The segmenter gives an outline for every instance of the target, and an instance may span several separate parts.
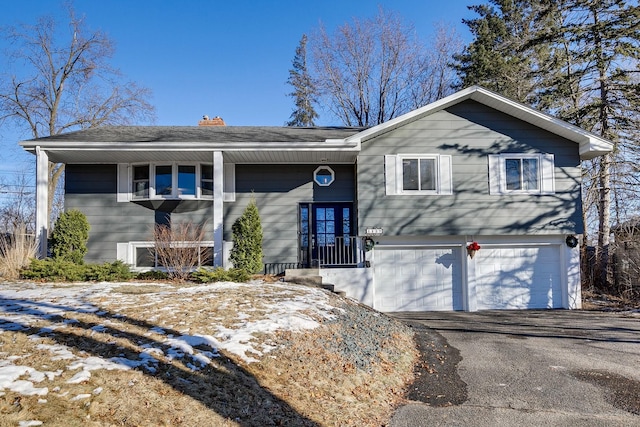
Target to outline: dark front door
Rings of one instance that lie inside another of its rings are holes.
[[[351,203],[307,203],[300,205],[300,252],[302,265],[311,266],[316,266],[320,263],[327,265],[342,263],[345,261],[337,258],[336,252],[339,248],[339,254],[343,253],[343,247],[352,244],[349,238],[352,234],[353,226],[352,227],[353,208]]]

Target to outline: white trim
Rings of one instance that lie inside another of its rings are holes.
[[[540,194],[555,194],[555,160],[553,154],[542,154],[539,161],[541,178],[540,179]]]
[[[396,174],[397,164],[396,155],[385,155],[384,158],[385,184],[385,191],[386,195],[398,195],[397,184],[397,172]]]
[[[463,288],[463,310],[473,312],[478,311],[477,302],[477,280],[476,263],[477,257],[471,258],[467,255],[466,244],[460,247],[461,255],[465,261],[464,262],[464,267],[462,272]]]
[[[438,163],[439,168],[437,177],[439,181],[439,187],[438,187],[440,195],[453,195],[453,184],[452,161],[452,155],[439,155]]]
[[[488,155],[489,175],[489,194],[494,195],[515,195],[519,194],[544,195],[555,194],[555,176],[554,155],[543,153],[502,153],[494,155]],[[507,189],[506,160],[515,159],[519,160],[526,159],[536,159],[538,164],[537,177],[538,188],[533,190],[511,190]]]
[[[39,257],[43,259],[47,257],[48,250],[47,243],[49,224],[48,192],[49,180],[49,166],[48,153],[37,146],[36,149],[36,216],[35,220],[36,224],[36,238],[39,248]]]
[[[132,198],[131,190],[132,186],[132,178],[131,165],[121,163],[117,165],[117,202],[129,202]]]
[[[330,167],[325,165],[320,165],[322,166],[317,167],[313,173],[313,179],[316,184],[323,187],[330,186],[335,180],[335,174],[334,170]],[[330,172],[331,178],[330,182],[326,183],[322,183],[318,181],[317,176],[318,172],[322,170],[326,170]]]
[[[213,196],[203,196],[201,190],[202,186],[201,179],[201,168],[203,164],[211,164],[204,162],[195,162],[169,161],[167,162],[145,162],[123,163],[118,164],[118,169],[117,198],[118,202],[154,200],[211,200]],[[149,186],[148,197],[136,197],[133,191],[133,167],[147,166],[149,169]],[[179,173],[179,166],[191,166],[195,167],[195,194],[177,194]],[[156,194],[156,168],[160,166],[171,166],[172,188],[172,195],[160,195]]]
[[[565,242],[561,251],[563,255],[563,271],[566,271],[566,285],[567,299],[566,304],[562,307],[569,309],[582,309],[581,280],[580,246],[571,249]],[[580,239],[581,239],[581,236],[575,236]]]
[[[385,190],[387,195],[420,196],[432,196],[453,195],[452,155],[430,154],[403,154],[389,155],[384,155],[385,169]],[[425,159],[434,161],[435,173],[435,190],[403,190],[403,176],[404,172],[403,163],[405,159],[415,159],[420,160]]]
[[[132,267],[130,268],[135,271],[143,271],[151,269],[166,271],[166,269],[162,267],[158,267],[157,256],[155,258],[153,267],[136,265],[136,259],[137,255],[136,250],[142,248],[155,248],[155,242],[151,241],[131,241],[129,242],[118,242],[116,247],[117,255],[117,259]],[[214,248],[215,246],[213,241],[203,241],[199,242],[189,241],[183,241],[179,242],[172,242],[172,245],[177,245],[184,247],[203,247]],[[209,260],[211,264],[207,263],[206,266],[209,266],[213,264],[213,260]]]
[[[213,216],[212,214],[213,224],[214,258],[213,263],[215,267],[222,267],[224,263],[224,252],[223,235],[224,213],[223,209],[224,197],[224,160],[222,151],[213,151],[212,158],[214,179],[213,198]]]
[[[223,194],[224,202],[236,202],[235,185],[236,178],[235,171],[235,164],[231,163],[224,163],[223,167],[224,169],[224,190]]]

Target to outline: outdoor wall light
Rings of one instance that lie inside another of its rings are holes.
[[[372,239],[368,237],[366,237],[364,243],[365,251],[371,251],[375,246],[375,241]]]

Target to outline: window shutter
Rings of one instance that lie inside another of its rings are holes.
[[[500,179],[501,179],[501,155],[488,155],[489,177],[489,194],[496,195],[502,194]]]
[[[223,201],[228,202],[232,202],[236,201],[235,188],[235,164],[231,163],[224,163],[224,175],[223,182],[224,186],[223,193]]]
[[[385,155],[385,189],[386,195],[395,195],[398,193],[397,188],[397,155]]]
[[[554,194],[555,190],[554,155],[552,154],[542,154],[541,157],[541,194]]]
[[[130,165],[126,164],[117,164],[117,202],[127,202],[131,199],[130,194],[131,183],[130,174]]]
[[[116,245],[116,259],[126,264],[132,264],[131,261],[129,251],[129,243],[124,243],[118,242]]]
[[[440,183],[439,194],[445,195],[449,195],[453,194],[452,181],[452,155],[439,155],[439,175]]]

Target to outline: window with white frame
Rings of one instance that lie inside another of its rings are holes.
[[[154,248],[155,248],[154,242],[130,242],[117,249],[120,251],[117,258],[130,265],[136,270],[155,269],[166,270],[166,267],[162,265],[159,261]],[[213,242],[208,241],[202,242],[177,242],[176,247],[181,250],[185,248],[197,251],[199,260],[198,266],[213,266]]]
[[[118,201],[123,202],[131,200],[162,199],[212,199],[214,192],[214,172],[212,164],[164,163],[146,163],[144,164],[118,164]],[[224,164],[224,187],[223,191],[224,201],[235,201],[235,164]]]
[[[555,192],[554,183],[554,156],[551,154],[537,154],[506,153],[497,155],[489,155],[489,182],[490,194],[552,194]]]
[[[427,154],[423,155],[402,154],[385,156],[385,186],[387,195],[452,195],[452,170],[451,163],[452,159],[450,155]]]
[[[203,164],[201,166],[201,195],[204,197],[213,197],[213,165]]]
[[[132,167],[133,171],[133,184],[132,189],[134,198],[149,198],[150,177],[149,170],[149,165],[136,165]]]

